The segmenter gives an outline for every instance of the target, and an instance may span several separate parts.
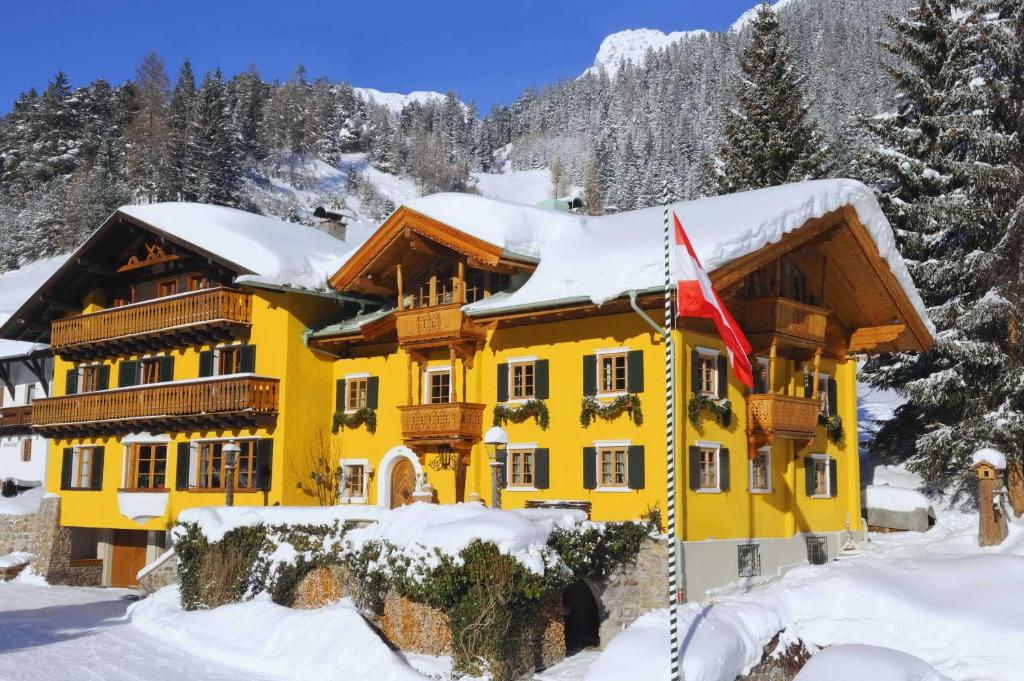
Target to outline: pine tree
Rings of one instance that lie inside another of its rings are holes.
[[[196,102],[195,79],[189,59],[184,59],[171,95],[168,113],[168,124],[169,132],[168,155],[170,166],[171,193],[180,200],[190,201],[195,200],[195,196],[186,191],[187,177],[190,171],[191,161],[189,154],[192,146],[191,139]]]
[[[155,52],[150,52],[138,68],[134,86],[131,117],[125,136],[126,173],[138,199],[152,202],[170,198],[170,183],[168,159],[168,144],[167,93],[169,86],[163,63]]]
[[[896,59],[888,68],[902,94],[899,111],[867,121],[876,145],[863,164],[872,170],[880,200],[896,229],[897,241],[938,331],[932,351],[919,355],[876,356],[869,361],[861,375],[870,385],[895,390],[908,399],[874,436],[869,446],[881,456],[907,460],[930,479],[947,482],[966,475],[970,453],[981,446],[997,446],[1019,460],[1024,410],[1018,380],[1009,380],[1014,362],[1016,302],[1000,267],[1001,242],[1008,236],[1008,217],[1021,194],[1020,141],[1001,101],[1005,73],[992,46],[1002,30],[979,3],[944,0],[920,0],[906,17],[891,20],[896,37],[887,47]]]
[[[219,70],[206,74],[196,96],[195,114],[193,119],[189,155],[191,162],[191,170],[187,177],[185,191],[199,202],[230,206],[239,206],[239,195],[242,176],[241,158],[237,144],[238,135],[233,127],[221,74]]]
[[[737,106],[725,111],[724,140],[720,151],[719,178],[719,193],[728,193],[820,177],[824,171],[825,147],[805,103],[801,77],[794,64],[790,48],[775,13],[768,4],[761,4],[753,22],[751,42],[743,53],[740,64],[742,74],[736,82]]]
[[[597,165],[596,154],[592,152],[584,167],[582,194],[582,199],[584,206],[584,211],[589,215],[602,215],[604,211],[604,193]]]

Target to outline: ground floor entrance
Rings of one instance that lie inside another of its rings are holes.
[[[148,532],[143,530],[114,530],[111,551],[110,586],[119,587],[134,587],[138,586],[136,575],[147,564],[147,544]]]

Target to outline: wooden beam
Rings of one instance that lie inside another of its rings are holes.
[[[391,295],[392,291],[382,284],[372,279],[369,275],[359,277],[353,282],[355,286],[361,290],[384,296]]]
[[[905,324],[890,325],[871,327],[863,327],[855,329],[851,332],[848,347],[851,352],[870,350],[881,344],[894,341],[907,329]]]

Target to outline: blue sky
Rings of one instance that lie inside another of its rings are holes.
[[[310,74],[388,91],[455,89],[463,100],[476,100],[482,110],[513,99],[526,88],[576,76],[591,64],[603,36],[622,29],[647,27],[668,31],[701,28],[723,30],[756,0],[519,0],[438,2],[385,0],[256,0],[230,2],[222,0],[24,0],[4,3],[0,53],[0,111],[8,111],[16,95],[34,86],[41,91],[57,70],[64,70],[76,86],[102,76],[115,84],[131,77],[144,54],[154,49],[164,58],[172,82],[182,59],[189,56],[198,75],[217,66],[230,76],[255,63],[263,77],[286,79],[300,62]]]

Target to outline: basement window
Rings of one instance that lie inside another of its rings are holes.
[[[739,544],[737,548],[738,566],[738,576],[742,578],[756,577],[761,575],[761,563],[758,544],[755,543]]]

